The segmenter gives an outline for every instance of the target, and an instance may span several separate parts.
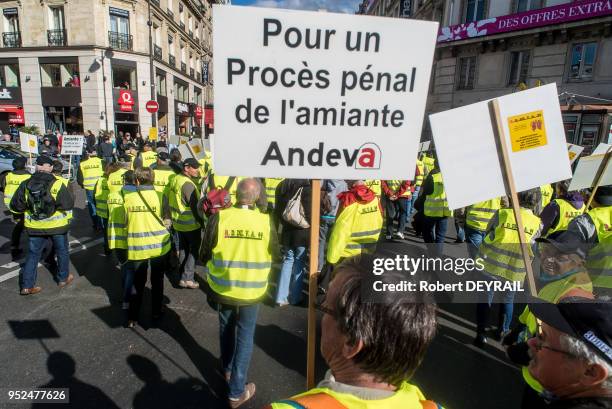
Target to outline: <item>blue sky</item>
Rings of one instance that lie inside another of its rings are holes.
[[[290,9],[313,10],[325,9],[330,12],[354,13],[361,2],[361,0],[232,0],[232,4],[237,5],[244,5],[266,7],[286,8]]]

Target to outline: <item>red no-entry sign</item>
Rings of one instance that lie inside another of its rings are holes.
[[[157,112],[159,108],[159,105],[156,101],[152,100],[151,100],[146,103],[146,109],[149,113],[153,113]]]

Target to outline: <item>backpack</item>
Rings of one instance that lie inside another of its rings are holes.
[[[292,198],[288,201],[282,214],[282,219],[293,226],[298,227],[305,229],[309,228],[311,226],[306,219],[304,209],[302,205],[301,198],[303,187],[300,187],[296,192]]]
[[[208,217],[219,212],[221,210],[226,209],[232,206],[231,197],[229,190],[235,179],[235,177],[229,177],[224,188],[217,188],[214,182],[214,175],[210,174],[209,177],[209,186],[214,186],[207,194],[202,203],[202,213]]]
[[[56,209],[55,201],[51,194],[51,184],[47,182],[39,180],[30,180],[26,186],[26,198],[27,208],[30,213],[32,219],[37,220],[42,220],[50,217],[55,213]]]

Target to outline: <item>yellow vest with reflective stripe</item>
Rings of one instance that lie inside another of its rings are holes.
[[[25,215],[25,222],[24,224],[26,228],[45,230],[58,228],[66,226],[70,223],[71,212],[56,210],[52,216],[41,220],[32,219],[30,210],[26,210]],[[61,180],[56,179],[52,185],[50,191],[52,197],[55,201],[62,186],[65,188]],[[26,201],[28,201],[29,194],[26,188]]]
[[[20,184],[25,181],[30,179],[31,174],[27,173],[23,174],[16,174],[13,172],[9,172],[6,176],[5,182],[4,197],[4,204],[9,209],[11,200],[13,196],[17,190]]]
[[[424,166],[425,176],[429,174],[435,167],[435,159],[426,155],[424,155],[422,159]]]
[[[587,272],[583,271],[553,282],[547,283],[538,293],[538,298],[551,303],[557,304],[561,298],[570,291],[578,288],[589,292],[593,292],[593,286],[590,278]],[[526,329],[520,334],[520,340],[524,342],[536,335],[537,327],[537,319],[530,311],[527,305],[519,317],[519,321],[526,325]],[[543,388],[539,382],[530,374],[526,366],[522,367],[523,376],[528,385],[538,392],[542,392]]]
[[[217,244],[212,251],[212,256],[207,265],[209,272],[207,279],[211,289],[220,295],[240,300],[253,301],[258,299],[265,295],[268,283],[268,279],[272,266],[272,258],[269,248],[271,236],[270,216],[255,210],[232,207],[218,213],[219,217]]]
[[[554,199],[554,203],[555,201],[559,207],[559,220],[556,226],[548,230],[547,237],[556,232],[568,230],[567,229],[570,223],[574,218],[584,213],[586,206],[583,204],[581,208],[577,209],[570,203],[564,199]]]
[[[188,205],[183,204],[182,197],[182,188],[185,183],[189,183],[193,184],[197,194],[199,197],[199,189],[192,180],[184,175],[180,174],[174,177],[168,191],[169,202],[173,226],[175,230],[185,232],[192,231],[201,228],[194,216],[191,209]]]
[[[205,158],[199,159],[198,161],[201,165],[199,169],[201,182],[202,181],[208,176],[208,175],[212,170],[212,160],[210,154],[211,153],[207,153],[207,157]]]
[[[554,190],[551,184],[545,184],[547,185],[540,186],[540,190],[542,199],[541,200],[541,211],[551,202],[554,191]]]
[[[127,172],[127,169],[121,168],[112,173],[108,176],[108,180],[107,182],[110,193],[120,192],[124,185],[123,175]]]
[[[153,151],[148,151],[144,152],[145,151],[141,152],[141,157],[142,167],[152,167],[150,166],[157,162],[157,153]]]
[[[424,205],[424,214],[428,217],[448,217],[452,215],[452,213],[448,206],[448,202],[447,201],[441,174],[439,173],[432,174],[434,186],[434,192],[426,197]]]
[[[483,232],[485,232],[489,222],[497,211],[501,208],[501,198],[498,198],[476,203],[470,206],[469,207],[466,214],[466,225],[471,228]]]
[[[390,190],[395,193],[398,193],[401,188],[401,187],[404,182],[404,180],[387,180],[386,183]],[[411,198],[412,194],[410,189],[407,189],[402,195],[397,197],[407,198]]]
[[[327,261],[332,264],[336,264],[341,258],[349,257],[363,253],[373,253],[376,249],[376,247],[383,224],[383,218],[379,206],[379,199],[377,198],[366,204],[356,202],[343,209],[338,216],[332,230],[327,249]]]
[[[124,206],[124,194],[131,190],[131,191],[135,191],[135,186],[126,186],[124,189],[116,192],[109,193],[107,200],[109,217],[108,222],[107,234],[108,238],[108,245],[110,249],[127,249],[127,233],[126,214]]]
[[[265,178],[265,185],[268,205],[273,208],[275,207],[276,190],[278,186],[285,178]],[[215,183],[219,183],[215,179]]]
[[[70,181],[69,179],[63,177],[58,175],[54,175],[56,179],[56,180],[60,180],[65,187],[68,188]],[[73,218],[73,211],[71,210],[67,211],[66,212],[69,220],[70,222]]]
[[[127,240],[128,260],[144,260],[164,255],[170,250],[171,242],[170,235],[168,231],[156,218],[149,210],[137,192],[126,192],[124,196],[124,208],[126,213],[127,223]],[[151,210],[155,213],[160,220],[162,219],[162,194],[155,191],[153,186],[141,186],[136,189],[138,189]]]
[[[175,172],[170,169],[154,169],[154,182],[153,184],[156,191],[161,193],[165,193],[169,189],[169,185],[175,174]]]
[[[354,395],[347,393],[341,393],[328,388],[315,388],[301,394],[295,396],[296,399],[301,397],[320,393],[324,393],[334,398],[341,404],[348,409],[358,408],[361,409],[423,409],[423,404],[420,402],[426,399],[418,387],[407,382],[403,382],[399,389],[390,396],[382,399],[362,399]],[[270,405],[274,409],[293,409],[296,407],[288,403],[279,402],[275,402]]]
[[[136,157],[136,156],[131,154],[127,154],[127,155],[130,159],[130,164],[129,168],[130,170],[134,170],[134,164]]]
[[[102,176],[98,181],[95,187],[94,195],[95,201],[96,211],[96,215],[107,220],[108,216],[108,206],[107,201],[109,193],[108,182],[108,177]]]
[[[209,191],[215,188],[224,188],[230,176],[221,176],[214,173],[214,180],[215,186],[208,186],[208,191]],[[236,204],[236,194],[238,183],[245,177],[235,177],[232,185],[228,189],[229,194],[230,192],[231,200],[232,204]]]
[[[83,185],[86,190],[94,190],[96,184],[98,180],[103,174],[103,167],[102,160],[99,158],[94,156],[80,163],[80,168],[82,173],[83,179]]]
[[[526,275],[526,271],[522,255],[519,237],[518,230],[512,209],[500,209],[498,212],[498,223],[494,230],[486,235],[480,247],[481,260],[484,267],[484,271],[489,274],[513,281],[523,281]],[[526,240],[529,251],[529,256],[533,257],[532,249],[530,244],[534,235],[538,232],[541,222],[540,218],[534,215],[532,211],[528,209],[521,208],[520,210],[524,227]]]
[[[416,164],[420,174],[415,176],[415,186],[419,188],[422,184],[424,180],[425,172],[425,166],[423,161],[418,159],[417,158]]]
[[[382,188],[381,181],[379,180],[365,180],[365,184],[369,189],[373,191],[376,196],[380,198],[382,194]]]
[[[593,285],[596,287],[612,289],[612,206],[594,208],[587,212],[594,224],[597,232],[598,244],[589,251],[587,259],[587,269],[592,275]]]

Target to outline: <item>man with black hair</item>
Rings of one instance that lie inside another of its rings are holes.
[[[556,194],[557,198],[550,201],[548,205],[545,207],[540,215],[543,225],[542,236],[553,238],[565,231],[572,220],[584,213],[586,209],[583,197],[580,192],[576,191],[572,192],[568,191],[571,179],[556,183]]]
[[[69,252],[67,235],[69,228],[69,212],[73,209],[74,199],[64,184],[52,174],[53,162],[48,156],[39,156],[36,161],[36,171],[29,180],[21,183],[10,202],[10,207],[12,211],[25,214],[25,220],[24,224],[29,236],[28,254],[20,275],[20,295],[26,295],[35,294],[41,291],[41,287],[35,286],[38,262],[49,237],[52,239],[58,260],[58,270],[56,278],[59,287],[63,288],[74,280],[74,276],[68,272],[69,264]]]
[[[13,171],[0,175],[0,189],[4,194],[4,204],[10,210],[10,203],[13,196],[21,183],[29,179],[31,175],[26,169],[26,164],[27,162],[25,157],[19,156],[12,161]],[[22,253],[20,246],[20,239],[24,229],[24,217],[22,213],[16,213],[12,211],[13,219],[16,223],[11,235],[11,254],[13,258],[18,258]]]
[[[329,366],[325,377],[316,388],[288,399],[272,403],[267,409],[293,409],[297,408],[320,409],[343,408],[347,409],[392,408],[436,408],[441,406],[431,401],[427,401],[419,388],[409,382],[422,361],[429,345],[433,339],[436,331],[436,307],[417,292],[393,293],[380,293],[382,299],[368,300],[367,293],[371,290],[371,281],[375,260],[384,256],[377,254],[348,258],[336,268],[325,299],[315,307],[323,314],[321,322],[321,354]],[[400,271],[386,271],[375,278],[385,283],[395,283],[405,279]]]

